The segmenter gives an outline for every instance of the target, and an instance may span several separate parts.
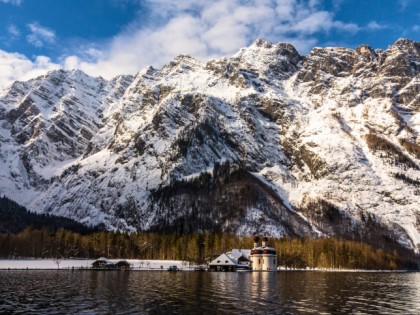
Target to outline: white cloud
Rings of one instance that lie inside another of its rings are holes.
[[[299,51],[306,53],[317,43],[316,34],[337,31],[355,33],[361,29],[358,25],[336,20],[333,13],[321,9],[320,1],[316,0],[303,1],[295,0],[234,0],[228,1],[180,0],[176,1],[168,0],[148,0],[146,4],[150,12],[153,24],[136,28],[135,22],[123,33],[116,36],[101,53],[95,62],[85,62],[82,57],[70,56],[64,62],[66,66],[77,66],[90,74],[108,77],[122,73],[134,73],[148,65],[160,66],[168,62],[178,54],[188,54],[203,60],[213,57],[233,54],[240,48],[249,44],[257,38],[264,38],[275,42],[284,41],[294,44]]]
[[[10,24],[7,28],[7,30],[12,39],[20,37],[20,33],[21,34],[19,29],[14,24]]]
[[[27,25],[30,31],[30,33],[26,38],[28,42],[36,47],[42,47],[46,44],[51,44],[55,42],[56,38],[55,32],[34,22]]]
[[[2,3],[17,5],[17,6],[21,5],[22,1],[23,0],[0,0],[0,2],[4,2]]]
[[[375,31],[375,30],[379,30],[387,28],[387,26],[382,24],[380,24],[375,21],[372,21],[368,23],[366,27],[367,27],[367,29]]]
[[[79,68],[91,75],[99,75],[109,78],[122,73],[133,74],[149,65],[162,66],[179,54],[188,54],[204,61],[210,58],[231,55],[240,48],[248,45],[257,38],[262,38],[275,42],[283,41],[291,43],[302,53],[306,53],[318,43],[317,38],[319,34],[334,31],[353,33],[360,31],[360,27],[352,23],[346,23],[336,19],[333,12],[325,11],[319,0],[216,0],[212,1],[204,0],[146,0],[142,3],[147,6],[148,17],[131,23],[122,32],[100,46],[82,47],[75,54],[61,57],[60,66],[65,69]],[[56,36],[54,32],[36,23],[28,24],[31,31],[26,40],[37,47],[55,42]],[[145,20],[149,21],[147,25],[143,24]]]
[[[10,53],[0,50],[0,89],[8,85],[17,80],[28,80],[35,77],[43,74],[48,71],[60,68],[60,65],[53,63],[48,57],[42,56],[37,56],[34,61],[29,60],[26,56],[18,53]]]

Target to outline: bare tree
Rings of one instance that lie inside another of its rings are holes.
[[[51,259],[56,263],[57,267],[58,270],[60,265],[60,264],[62,261],[64,257],[63,256],[62,251],[61,253],[61,249],[60,246],[57,250],[57,252],[54,258]]]
[[[57,269],[59,269],[60,264],[63,259],[61,256],[57,255],[56,257],[52,259],[56,264],[57,265]]]

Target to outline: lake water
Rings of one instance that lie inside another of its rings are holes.
[[[263,272],[235,273],[144,271],[102,271],[30,270],[26,271],[4,270],[0,272],[0,314],[201,314],[399,314],[420,314],[420,273],[314,272],[281,272],[271,273]]]

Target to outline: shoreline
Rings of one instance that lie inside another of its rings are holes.
[[[168,272],[168,269],[141,269],[117,270],[114,269],[110,270],[103,269],[85,268],[58,268],[60,269],[46,268],[41,269],[39,268],[0,268],[0,272],[7,271],[52,271],[63,272],[65,271],[70,272],[82,272],[86,271],[93,272]],[[321,270],[312,270],[283,270],[263,271],[251,270],[246,273],[282,273],[305,272],[328,273],[419,273],[419,270],[361,270],[351,269],[345,270],[341,269]],[[188,269],[181,269],[176,272],[190,272],[197,271],[192,268]],[[215,273],[242,273],[237,271],[229,272],[217,272],[204,270],[204,272]]]
[[[119,271],[117,270],[108,270],[91,268],[91,264],[96,260],[92,259],[65,259],[59,260],[51,259],[43,259],[23,258],[21,259],[0,259],[0,271],[43,271],[41,270],[50,271]],[[166,271],[171,266],[176,266],[181,271],[193,271],[197,265],[192,263],[176,260],[153,260],[131,259],[124,259],[133,266],[131,269],[124,271]],[[360,269],[346,269],[342,268],[338,269],[332,268],[316,268],[294,269],[280,267],[276,270],[266,271],[249,271],[252,272],[263,273],[290,272],[338,272],[371,273],[398,273],[419,272],[419,270],[382,270]],[[112,261],[116,262],[123,259],[108,259]]]
[[[81,258],[75,259],[57,259],[51,258],[47,259],[25,258],[19,259],[0,259],[0,270],[24,270],[28,269],[35,270],[92,270],[91,265],[97,259],[85,259]],[[171,266],[177,266],[178,268],[185,269],[193,265],[187,263],[189,262],[174,260],[153,260],[131,259],[108,259],[115,263],[121,260],[125,260],[132,266],[132,270],[165,270]]]

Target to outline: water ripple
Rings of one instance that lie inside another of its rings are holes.
[[[147,272],[53,271],[0,271],[0,314],[61,314],[66,313],[91,314],[240,314],[420,314],[420,273],[354,273],[290,272],[268,273],[263,272],[245,273],[167,272],[163,271]]]

